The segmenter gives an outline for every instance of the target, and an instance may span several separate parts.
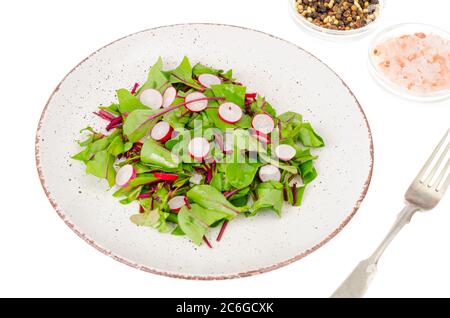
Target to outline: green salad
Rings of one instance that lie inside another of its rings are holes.
[[[310,123],[303,121],[302,116],[295,112],[288,112],[278,115],[270,103],[262,96],[255,92],[249,92],[245,86],[234,78],[231,70],[226,72],[200,64],[192,65],[186,56],[177,68],[164,71],[161,57],[150,70],[146,82],[141,85],[136,83],[131,90],[117,89],[117,101],[106,107],[101,106],[94,114],[105,121],[106,129],[102,132],[89,127],[81,129],[84,139],[78,143],[82,150],[71,158],[84,162],[87,174],[106,179],[121,204],[137,204],[139,210],[130,220],[138,226],[151,227],[161,232],[181,236],[186,236],[197,245],[204,243],[211,247],[208,232],[210,228],[220,227],[219,235],[214,240],[220,241],[229,222],[239,217],[251,217],[269,209],[281,217],[283,202],[295,206],[301,205],[305,189],[318,175],[313,163],[318,157],[311,153],[311,148],[324,147],[324,141],[314,130]]]

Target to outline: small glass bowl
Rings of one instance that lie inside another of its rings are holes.
[[[431,25],[418,23],[403,23],[386,28],[376,35],[369,46],[369,50],[368,52],[369,56],[368,60],[369,72],[382,87],[390,92],[407,99],[422,102],[434,102],[446,99],[450,97],[450,88],[427,93],[420,93],[411,91],[393,82],[383,74],[376,64],[376,61],[373,54],[375,47],[382,42],[390,38],[397,37],[408,34],[412,34],[420,32],[427,34],[433,33],[446,39],[450,40],[450,34],[446,31]]]
[[[299,13],[296,8],[296,0],[288,0],[290,13],[295,22],[306,30],[324,39],[331,40],[355,40],[361,38],[366,35],[373,31],[375,27],[379,24],[384,12],[386,8],[386,4],[387,0],[379,0],[379,10],[377,18],[373,21],[365,26],[361,28],[349,30],[334,30],[319,26],[309,21]]]

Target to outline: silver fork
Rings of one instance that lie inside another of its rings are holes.
[[[361,261],[331,297],[334,298],[355,298],[362,297],[365,293],[369,285],[377,270],[377,264],[383,253],[390,243],[403,227],[410,222],[413,215],[418,211],[424,211],[433,209],[439,202],[442,198],[450,183],[450,175],[444,180],[450,165],[450,159],[443,165],[445,158],[450,148],[450,142],[446,142],[450,129],[446,133],[441,141],[410,186],[405,195],[406,204],[404,209],[400,212],[395,223],[383,241],[371,256],[365,260]],[[433,167],[432,163],[437,160]],[[442,151],[441,155],[437,155]]]

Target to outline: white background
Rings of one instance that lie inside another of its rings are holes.
[[[370,253],[389,228],[402,206],[403,195],[409,183],[449,125],[450,101],[432,104],[421,104],[403,100],[384,91],[369,76],[366,66],[367,46],[373,34],[357,42],[345,43],[326,42],[300,30],[289,17],[285,0],[193,0],[75,1],[7,1],[2,4],[0,65],[1,103],[1,162],[2,172],[0,228],[0,296],[56,296],[235,297],[328,297],[356,264]],[[52,209],[40,186],[34,163],[34,143],[35,131],[42,108],[56,85],[71,68],[96,49],[122,36],[152,27],[185,22],[214,22],[244,26],[268,32],[296,43],[320,58],[335,70],[349,85],[363,105],[372,127],[375,145],[375,171],[368,195],[356,216],[340,234],[322,248],[300,261],[287,267],[255,277],[226,281],[185,281],[144,273],[114,261],[93,249],[69,230]],[[450,297],[450,194],[436,210],[416,216],[389,248],[379,265],[379,272],[366,296],[373,297]],[[426,22],[450,30],[448,15],[450,2],[441,0],[390,0],[382,27],[401,22]]]

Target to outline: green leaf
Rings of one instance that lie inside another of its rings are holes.
[[[225,214],[227,219],[230,220],[236,217],[237,215],[245,210],[244,208],[238,208],[233,206],[225,197],[221,192],[214,187],[207,185],[197,185],[187,192],[187,197],[192,201],[198,204],[204,208],[220,212]]]
[[[221,220],[228,218],[228,214],[221,211],[210,209],[205,208],[197,204],[192,204],[190,209],[186,206],[182,207],[182,208],[178,214],[178,223],[181,229],[195,244],[200,245],[207,231],[211,225]]]
[[[283,195],[282,184],[275,184],[270,182],[266,182],[258,185],[256,191],[258,199],[253,205],[250,210],[253,216],[255,214],[259,211],[257,210],[266,209],[271,209],[276,212],[277,215],[280,216],[283,203],[284,200]]]
[[[118,115],[120,114],[119,109],[119,105],[117,103],[113,103],[109,106],[99,106],[99,109],[104,110],[113,114],[117,116]]]
[[[212,85],[211,88],[214,94],[214,96],[218,97],[222,97],[226,99],[227,101],[232,102],[244,108],[246,89],[246,87],[238,85],[230,84],[220,84],[218,85]]]
[[[93,159],[86,163],[86,173],[91,174],[100,178],[104,178],[108,180],[109,186],[113,186],[115,182],[115,178],[116,172],[114,168],[115,156],[109,154],[106,150],[102,150],[95,155]]]
[[[160,57],[150,70],[148,76],[147,81],[140,87],[139,92],[146,89],[156,89],[160,91],[161,92],[165,90],[168,86],[169,84],[168,77],[164,74],[163,69],[163,61]]]
[[[143,187],[139,187],[134,189],[127,193],[126,198],[125,198],[121,200],[120,199],[120,203],[125,205],[128,204],[129,204],[136,200],[141,192],[142,188]]]
[[[301,173],[302,179],[305,185],[306,185],[313,181],[317,176],[317,172],[315,168],[312,160],[300,164],[299,168]]]
[[[122,136],[116,136],[110,144],[107,149],[108,153],[109,153],[116,157],[124,152],[124,144],[122,138]]]
[[[184,57],[180,65],[171,73],[170,80],[171,83],[182,83],[197,90],[201,90],[204,88],[199,84],[193,80],[192,75],[192,67],[187,57]]]
[[[135,110],[129,114],[125,121],[123,128],[123,132],[130,142],[134,142],[138,141],[147,135],[150,131],[157,121],[157,119],[150,120],[149,117],[155,113],[155,110]]]
[[[223,70],[218,70],[204,65],[199,63],[197,63],[193,68],[192,73],[197,77],[202,74],[212,74],[218,76],[223,73]]]
[[[146,174],[141,174],[139,175],[134,179],[129,182],[129,184],[131,187],[135,187],[147,184],[158,180],[154,175],[153,173],[144,173]]]
[[[154,209],[144,213],[140,213],[135,215],[132,215],[130,218],[131,222],[139,226],[150,227],[156,227],[160,221],[161,216],[160,211],[159,209]]]
[[[116,91],[119,103],[118,108],[121,114],[126,113],[130,113],[138,109],[148,109],[150,108],[144,105],[143,105],[137,97],[129,92],[128,90],[124,89],[120,89]]]
[[[260,165],[259,164],[241,163],[227,163],[226,166],[226,177],[228,181],[234,188],[238,189],[242,189],[248,187],[253,181]]]
[[[159,167],[163,169],[173,170],[178,168],[181,160],[177,156],[167,149],[151,139],[147,139],[144,143],[142,147],[141,154],[141,159],[143,163],[150,164]]]
[[[277,116],[275,109],[273,108],[269,102],[267,102],[265,98],[259,95],[258,95],[256,100],[256,104],[255,102],[251,104],[251,109],[253,112],[257,114],[262,113],[267,113],[273,117],[274,118],[278,117]]]
[[[302,122],[302,117],[300,114],[293,112],[287,112],[285,113],[284,113],[279,116],[279,120],[281,124],[281,135],[282,139],[292,140],[295,139],[299,132],[301,128]]]
[[[298,137],[301,142],[304,146],[318,148],[318,147],[322,147],[325,145],[323,139],[315,132],[310,123],[303,123],[301,126]]]

